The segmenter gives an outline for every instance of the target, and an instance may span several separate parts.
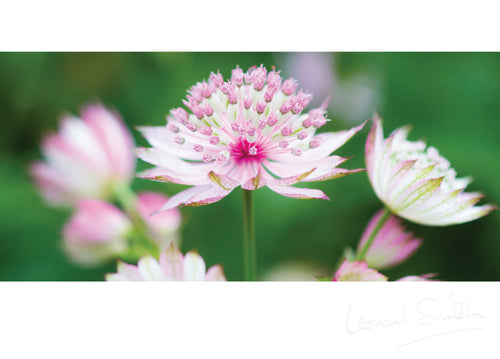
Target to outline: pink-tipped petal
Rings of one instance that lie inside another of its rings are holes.
[[[320,199],[329,200],[328,196],[325,195],[322,191],[314,189],[302,188],[288,186],[272,185],[267,185],[271,190],[281,195],[288,197],[302,199]]]

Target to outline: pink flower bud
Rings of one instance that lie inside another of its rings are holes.
[[[152,214],[163,206],[169,198],[165,195],[153,192],[142,192],[138,194],[137,210],[143,218],[153,238],[157,243],[160,250],[166,249],[172,242],[176,242],[178,239],[178,233],[182,220],[180,211],[176,208],[160,212],[156,214]]]
[[[109,203],[98,200],[83,200],[77,204],[76,211],[67,223],[63,230],[64,248],[69,257],[76,263],[85,266],[95,266],[114,258],[127,248],[126,236],[132,225],[128,217],[117,208]]]

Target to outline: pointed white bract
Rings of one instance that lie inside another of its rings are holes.
[[[411,256],[419,247],[422,241],[414,236],[412,232],[405,232],[405,228],[402,226],[401,219],[394,215],[390,215],[378,232],[366,253],[365,258],[370,268],[383,269],[395,266],[401,263]],[[383,213],[382,209],[372,217],[363,234],[357,249],[358,253],[363,249]]]
[[[245,74],[240,68],[234,69],[230,80],[224,82],[221,74],[211,73],[209,81],[198,83],[191,88],[184,104],[190,111],[180,108],[173,109],[167,119],[167,125],[160,127],[141,127],[141,131],[152,147],[137,149],[138,158],[157,166],[140,174],[139,177],[164,182],[169,182],[193,186],[169,199],[161,210],[165,210],[178,206],[196,206],[209,204],[220,200],[238,186],[248,190],[255,190],[264,186],[284,196],[295,198],[328,198],[322,191],[291,186],[299,182],[321,181],[344,176],[362,169],[348,170],[337,167],[347,159],[331,154],[362,128],[364,124],[345,131],[316,134],[316,130],[328,122],[324,108],[319,108],[303,113],[311,98],[310,94],[296,91],[297,85],[293,79],[282,80],[281,76],[274,70],[268,73],[264,66],[250,68]]]
[[[47,136],[42,143],[42,151],[45,161],[34,162],[30,169],[42,195],[49,204],[60,206],[74,206],[80,199],[109,199],[115,186],[128,185],[133,178],[135,167],[135,157],[132,151],[134,146],[133,139],[117,113],[108,110],[100,104],[85,106],[81,113],[81,118],[69,115],[64,116],[61,121],[59,132]]]
[[[151,256],[145,256],[139,260],[137,266],[118,261],[117,273],[106,275],[106,281],[226,281],[221,265],[215,265],[211,267],[206,272],[206,266],[202,257],[195,252],[189,252],[184,256],[173,243],[168,248],[160,254],[159,261]]]
[[[395,214],[416,223],[434,226],[443,226],[468,222],[484,216],[494,209],[493,205],[474,205],[483,197],[480,193],[464,192],[465,188],[471,180],[467,178],[456,178],[456,173],[447,160],[439,154],[435,147],[426,147],[425,143],[420,141],[414,142],[407,140],[408,128],[401,128],[393,132],[388,138],[384,140],[381,119],[376,115],[373,119],[373,126],[366,141],[365,152],[366,166],[369,179],[375,192],[382,202]]]

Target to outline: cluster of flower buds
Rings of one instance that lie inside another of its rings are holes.
[[[149,216],[169,199],[165,195],[153,192],[133,193],[129,187],[135,173],[135,156],[133,152],[134,143],[132,136],[117,113],[108,110],[100,104],[93,104],[85,107],[81,112],[81,118],[67,115],[63,117],[59,132],[46,137],[42,145],[42,151],[46,160],[36,162],[31,166],[31,171],[42,195],[49,204],[56,206],[68,206],[76,210],[63,229],[63,247],[70,260],[82,266],[95,266],[116,258],[137,258],[145,253],[144,245],[149,244],[148,251],[162,251],[178,240],[178,230],[181,224],[181,216],[178,208],[166,211],[156,216]],[[109,201],[122,202],[121,209]]]

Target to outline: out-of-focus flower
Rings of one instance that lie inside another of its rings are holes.
[[[369,267],[377,269],[385,269],[399,264],[411,256],[418,248],[421,244],[421,239],[415,238],[413,233],[405,231],[400,219],[394,215],[390,215],[378,232],[366,253],[365,258]],[[368,224],[363,234],[357,249],[358,254],[363,249],[369,238],[383,214],[383,210],[379,210],[372,218]]]
[[[388,138],[384,140],[381,120],[376,114],[373,119],[373,126],[366,141],[365,154],[368,176],[376,194],[393,213],[414,222],[426,225],[443,226],[462,223],[474,220],[487,214],[496,208],[492,205],[474,206],[483,196],[479,193],[469,193],[463,191],[471,180],[467,178],[456,178],[456,172],[450,167],[450,163],[440,155],[434,147],[427,147],[423,141],[412,142],[407,140],[408,128],[401,128],[393,132]]]
[[[61,121],[59,132],[50,135],[45,138],[42,145],[42,151],[46,162],[38,161],[31,166],[31,172],[43,196],[50,205],[75,205],[80,199],[108,199],[115,187],[127,184],[132,180],[135,168],[135,157],[132,151],[134,145],[132,137],[117,113],[111,112],[99,104],[93,104],[85,107],[81,112],[81,119],[70,115],[64,116]]]
[[[336,272],[333,281],[386,281],[389,279],[377,271],[368,267],[367,261],[358,261],[350,262],[346,259]]]
[[[152,237],[157,244],[160,251],[167,249],[172,242],[178,243],[179,231],[178,233],[182,221],[181,214],[178,208],[174,208],[154,215],[150,215],[160,208],[169,199],[165,195],[153,192],[142,192],[138,194],[137,211],[142,217],[147,226]]]
[[[436,279],[430,279],[436,276],[436,274],[423,274],[425,275],[421,275],[417,276],[417,275],[406,276],[397,280],[398,281],[407,281],[411,282],[418,281],[436,281]]]
[[[327,122],[324,109],[316,108],[307,113],[302,113],[312,96],[301,91],[296,94],[297,84],[293,79],[282,80],[278,72],[274,70],[268,73],[264,66],[250,68],[245,74],[240,68],[234,69],[230,80],[224,82],[222,75],[212,73],[208,82],[198,83],[190,89],[185,104],[191,113],[181,108],[172,109],[166,127],[142,127],[141,131],[153,148],[137,149],[139,158],[158,167],[140,173],[139,177],[160,181],[194,186],[170,198],[161,210],[165,210],[181,205],[204,205],[218,201],[230,193],[235,187],[240,186],[248,191],[265,186],[282,195],[294,198],[329,198],[320,190],[292,187],[295,183],[332,179],[360,171],[338,168],[346,159],[338,156],[330,155],[362,128],[363,124],[349,130],[316,134],[316,130]]]
[[[331,96],[330,108],[334,114],[352,123],[358,122],[360,118],[365,118],[371,114],[381,101],[380,96],[381,93],[379,81],[374,75],[367,72],[351,72],[346,76],[341,76],[337,68],[336,62],[338,55],[333,53],[315,52],[294,52],[292,53],[286,53],[278,57],[283,59],[284,69],[295,76],[303,88],[315,95],[315,99],[312,100],[312,105],[319,105],[323,99]]]
[[[333,53],[311,52],[295,52],[293,53],[285,54],[284,61],[284,65],[287,72],[294,75],[304,89],[315,95],[315,100],[312,100],[313,105],[320,105],[323,99],[335,94],[336,86],[336,75],[334,72]]]
[[[115,258],[121,253],[127,249],[127,245],[126,236],[132,228],[132,224],[126,215],[117,208],[109,203],[98,200],[83,200],[78,203],[76,211],[64,227],[63,232],[63,244],[65,251],[71,260],[78,264],[85,266],[94,266]]]
[[[137,266],[118,261],[117,273],[106,275],[106,281],[226,281],[221,265],[214,265],[206,271],[206,266],[202,257],[196,253],[191,251],[184,256],[173,243],[169,248],[161,253],[158,261],[151,256],[145,256],[139,260]]]
[[[279,264],[272,268],[264,275],[262,280],[267,281],[316,281],[317,273],[326,273],[328,269],[316,263],[311,262],[297,261],[289,261]]]

